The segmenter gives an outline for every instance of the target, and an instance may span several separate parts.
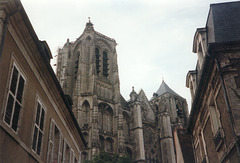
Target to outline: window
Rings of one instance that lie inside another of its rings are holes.
[[[180,106],[176,104],[177,116],[181,118],[183,118],[183,110],[179,107]]]
[[[106,147],[105,147],[107,152],[112,153],[113,151],[113,140],[112,139],[108,137],[106,140]]]
[[[58,128],[54,123],[52,120],[51,123],[50,128],[49,133],[50,131],[49,135],[49,139],[48,152],[48,157],[47,162],[50,163],[57,162],[55,163],[60,162],[61,162],[63,158],[62,159],[63,142],[62,136]]]
[[[82,111],[83,115],[82,120],[83,120],[83,124],[82,124],[84,129],[87,129],[88,127],[89,118],[90,110],[90,105],[88,101],[84,101],[82,105]]]
[[[36,112],[34,128],[33,139],[32,146],[32,150],[36,152],[39,156],[40,154],[42,142],[43,132],[44,134],[43,130],[44,126],[45,110],[43,109],[43,105],[38,101],[37,103]]]
[[[104,149],[104,141],[105,141],[103,136],[101,135],[99,135],[99,142],[100,140],[99,147],[100,151],[103,151]]]
[[[77,79],[78,71],[79,62],[80,52],[78,52],[75,59],[75,66],[74,79],[76,80]]]
[[[107,77],[108,75],[108,59],[107,52],[104,51],[103,54],[103,76]]]
[[[97,47],[95,50],[96,64],[96,69],[98,75],[100,71],[100,59],[99,50]]]
[[[218,131],[221,126],[220,121],[219,122],[220,118],[219,114],[216,108],[214,108],[216,107],[212,105],[210,106],[209,107],[210,113],[212,124],[213,134],[215,135]]]
[[[23,91],[24,91],[25,80],[23,76],[20,72],[18,68],[14,64],[12,71],[11,77],[10,80],[10,84],[7,96],[7,101],[6,108],[4,116],[4,121],[16,132],[17,132],[18,126],[19,117],[22,106]]]
[[[69,146],[65,140],[64,151],[63,161],[64,163],[68,163],[72,160],[70,160],[71,156],[71,151],[70,153],[71,150]]]

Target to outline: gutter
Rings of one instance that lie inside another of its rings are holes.
[[[1,58],[1,57],[4,45],[6,35],[7,31],[8,22],[9,18],[9,16],[7,16],[4,22],[3,30],[3,34],[1,39],[0,52],[0,60]]]
[[[22,6],[19,6],[16,11],[13,12],[9,14],[7,12],[6,16],[7,15],[4,22],[3,28],[3,32],[1,40],[0,49],[0,60],[1,58],[4,46],[4,44],[6,36],[8,26],[9,18],[17,13],[21,10]]]

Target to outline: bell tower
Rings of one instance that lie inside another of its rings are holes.
[[[119,109],[121,109],[120,100],[120,91],[117,59],[116,46],[117,44],[115,40],[104,35],[94,30],[93,24],[89,19],[81,36],[72,42],[68,39],[63,48],[58,50],[57,71],[57,76],[65,94],[69,95],[73,101],[73,111],[78,122],[83,131],[85,138],[88,143],[88,149],[83,154],[82,159],[90,159],[93,155],[97,154],[100,150],[104,150],[110,153],[117,153],[118,145],[118,138],[117,130]]]

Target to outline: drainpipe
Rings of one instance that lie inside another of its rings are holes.
[[[235,126],[237,125],[235,125],[232,113],[232,111],[227,94],[226,86],[224,81],[223,76],[221,69],[221,67],[219,62],[216,57],[215,60],[220,79],[224,94],[224,99],[226,104],[228,115],[230,121],[231,127],[234,137],[234,141],[237,149],[239,161],[240,159],[240,150],[239,148],[240,146],[238,142],[239,142],[237,135],[235,131]]]
[[[0,60],[1,58],[1,57],[4,45],[5,39],[6,36],[8,23],[9,19],[9,15],[8,14],[4,22],[3,30],[3,34],[1,39],[0,50]]]

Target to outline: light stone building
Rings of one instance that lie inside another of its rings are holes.
[[[117,59],[116,41],[94,30],[93,25],[89,20],[82,35],[75,41],[71,42],[68,40],[62,48],[58,52],[57,69],[56,73],[59,81],[65,93],[71,97],[73,101],[73,111],[78,122],[83,131],[83,134],[89,147],[82,153],[82,160],[86,160],[90,159],[102,149],[110,153],[128,154],[136,162],[142,162],[171,163],[176,162],[173,135],[173,129],[185,127],[187,122],[188,114],[188,110],[186,100],[170,89],[163,80],[162,83],[157,91],[149,101],[142,89],[139,93],[134,92],[134,87],[130,95],[130,100],[126,101],[120,93],[120,86]]]

